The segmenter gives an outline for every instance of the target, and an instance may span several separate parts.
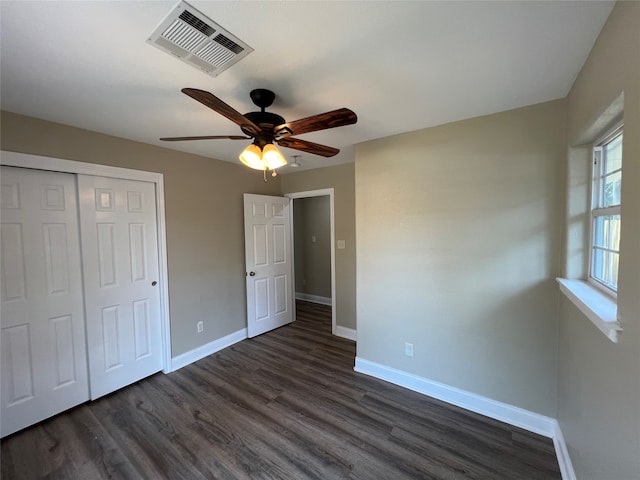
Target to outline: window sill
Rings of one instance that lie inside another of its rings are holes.
[[[617,304],[615,300],[600,292],[586,282],[579,280],[572,280],[561,278],[557,278],[562,293],[577,306],[580,311],[612,342],[617,343],[622,329],[617,320]]]

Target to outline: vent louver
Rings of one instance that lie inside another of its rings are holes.
[[[150,36],[147,42],[177,57],[183,61],[214,77],[233,65],[253,51],[253,49],[187,3],[182,0],[158,26]]]
[[[182,20],[207,36],[209,36],[215,32],[214,28],[202,21],[188,11],[186,10],[180,14],[179,19]]]

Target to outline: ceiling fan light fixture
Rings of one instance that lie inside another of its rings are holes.
[[[251,144],[240,154],[239,158],[242,163],[248,167],[259,170],[264,170],[264,164],[262,158],[262,152],[259,146],[255,144]]]
[[[288,163],[276,146],[270,143],[266,144],[262,149],[255,143],[252,143],[240,154],[239,159],[245,165],[253,169],[260,170],[274,170]]]
[[[287,164],[286,160],[276,146],[272,144],[266,144],[262,150],[262,160],[265,167],[271,170],[274,170]]]

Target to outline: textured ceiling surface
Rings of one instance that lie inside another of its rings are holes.
[[[355,143],[565,97],[613,6],[613,2],[583,1],[438,2],[368,1],[352,2],[190,1],[193,6],[256,50],[214,79],[145,42],[147,38],[175,5],[176,1],[1,1],[1,108],[9,111],[234,163],[245,142],[218,140],[166,143],[157,139],[164,136],[239,135],[239,127],[180,92],[183,86],[208,90],[242,113],[257,110],[248,97],[253,88],[269,88],[278,95],[270,110],[290,121],[342,107],[354,109],[359,118],[358,124],[300,136],[304,139],[342,149],[338,156],[328,159],[282,148],[285,157],[299,153],[303,169],[352,162]]]

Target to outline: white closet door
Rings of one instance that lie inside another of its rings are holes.
[[[87,326],[87,341],[89,354],[90,396],[94,399],[160,371],[163,367],[162,338],[159,288],[157,284],[159,274],[155,201],[155,187],[152,183],[79,175],[80,212]]]
[[[85,334],[75,179],[73,175],[8,167],[1,167],[1,224],[0,228],[1,284],[1,338],[2,342],[1,397],[1,435],[5,436],[88,400],[88,391]]]

